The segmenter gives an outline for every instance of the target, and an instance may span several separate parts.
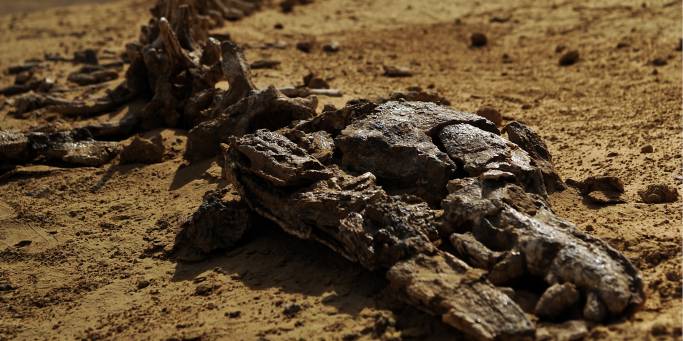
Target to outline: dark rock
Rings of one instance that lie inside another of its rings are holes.
[[[87,49],[83,50],[74,52],[74,54],[73,58],[74,62],[88,64],[95,65],[99,64],[97,51],[93,49]]]
[[[16,246],[14,247],[21,248],[26,247],[32,244],[32,241],[30,240],[22,240],[13,245]]]
[[[212,191],[206,193],[202,204],[197,210],[187,221],[183,223],[175,240],[174,250],[177,258],[183,261],[196,261],[203,260],[206,256],[215,251],[234,247],[244,236],[251,227],[251,214],[244,203],[236,193],[232,193],[225,188],[220,190]]]
[[[312,51],[315,44],[316,43],[312,40],[303,40],[305,41],[301,41],[296,44],[296,48],[301,51],[306,53],[310,53]]]
[[[484,34],[479,32],[475,32],[470,35],[470,46],[473,47],[477,48],[486,46],[488,42],[487,36]]]
[[[679,197],[678,191],[675,186],[671,186],[664,184],[651,184],[645,189],[638,192],[642,202],[650,204],[671,203],[676,202]]]
[[[389,97],[388,101],[393,101],[402,100],[409,101],[430,102],[442,105],[450,105],[450,101],[438,93],[434,91],[425,91],[420,88],[412,88],[405,91],[400,91],[392,92]]]
[[[539,316],[544,318],[553,319],[560,317],[560,315],[575,306],[579,299],[579,293],[576,288],[572,283],[566,283],[562,284],[556,284],[549,287],[540,298],[536,306],[535,313]]]
[[[200,296],[208,296],[212,294],[218,287],[219,286],[210,283],[204,282],[202,282],[195,287],[195,295]]]
[[[151,140],[136,136],[130,144],[123,149],[120,155],[120,164],[133,164],[135,163],[150,164],[162,162],[165,151],[160,137],[157,137]]]
[[[485,118],[492,122],[497,126],[501,126],[503,117],[502,116],[502,115],[499,111],[492,107],[488,106],[486,106],[479,108],[476,112],[476,114]]]
[[[241,311],[233,311],[229,312],[226,312],[225,315],[226,316],[232,319],[239,318],[241,315]]]
[[[648,144],[648,145],[641,147],[641,153],[650,153],[654,152],[654,150],[653,146]]]
[[[663,66],[667,65],[667,60],[664,58],[659,57],[652,59],[650,62],[650,64],[656,67]]]
[[[281,62],[277,60],[267,59],[263,59],[255,61],[249,66],[253,69],[271,69],[275,68],[281,64]]]
[[[286,317],[291,318],[295,316],[302,310],[302,306],[298,304],[294,303],[291,303],[284,308],[283,313]]]
[[[310,73],[303,77],[304,86],[305,86],[311,89],[328,89],[331,87],[330,86],[326,80],[325,80],[313,73]]]
[[[560,57],[559,62],[558,62],[560,66],[569,66],[574,64],[579,61],[580,56],[578,50],[572,50],[565,53]]]
[[[624,192],[624,186],[622,181],[618,177],[612,176],[591,176],[580,182],[570,179],[567,180],[567,184],[578,189],[583,196],[594,203],[604,205],[622,203],[626,201],[622,196]]]
[[[587,296],[585,305],[583,311],[583,316],[586,320],[596,322],[600,322],[604,320],[608,314],[606,306],[602,302],[597,294],[591,291]]]
[[[384,71],[383,75],[387,77],[397,78],[400,77],[409,77],[413,76],[413,72],[407,68],[394,66],[389,66],[385,65],[384,67]]]
[[[333,53],[340,51],[341,48],[339,43],[335,41],[331,41],[333,42],[325,43],[322,47],[322,48],[324,52]]]
[[[527,126],[517,121],[513,121],[507,125],[503,130],[507,135],[509,140],[520,147],[529,154],[543,175],[543,181],[548,192],[554,192],[564,190],[565,186],[557,172],[552,162],[552,157],[546,144],[537,133]]]

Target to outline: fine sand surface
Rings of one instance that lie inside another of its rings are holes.
[[[472,111],[486,104],[499,109],[507,120],[521,120],[537,130],[547,141],[561,177],[579,180],[590,175],[616,175],[625,183],[627,203],[600,208],[586,203],[573,188],[550,197],[555,211],[624,253],[642,270],[648,298],[642,309],[626,319],[591,329],[588,339],[681,339],[681,202],[654,205],[641,203],[637,192],[650,184],[681,185],[681,52],[676,49],[681,37],[681,1],[556,1],[318,0],[287,15],[272,7],[220,29],[245,47],[248,60],[270,58],[283,62],[276,70],[253,70],[256,85],[296,85],[311,70],[345,93],[344,98],[320,100],[339,106],[351,98],[379,96],[411,86],[431,87],[450,100],[455,108]],[[370,273],[314,243],[297,240],[264,222],[237,248],[197,264],[180,264],[163,255],[172,245],[179,223],[196,209],[204,192],[222,185],[221,170],[215,159],[188,166],[182,157],[186,132],[162,129],[145,135],[161,135],[167,147],[167,160],[160,164],[61,169],[35,165],[12,177],[0,177],[0,282],[10,283],[14,290],[0,291],[0,339],[164,339],[289,340],[402,338],[451,339],[460,337],[436,319],[403,306],[387,295],[382,274]],[[75,51],[93,46],[104,60],[118,56],[126,43],[137,39],[139,28],[148,18],[152,1],[2,1],[0,8],[0,70],[48,52],[69,56]],[[0,95],[0,129],[26,129],[49,123],[67,127],[83,125],[48,113],[19,120],[7,115],[11,108]],[[66,87],[65,97],[100,93],[119,81],[85,89],[66,82],[67,74],[79,66],[67,63],[49,63],[39,72]],[[580,52],[579,63],[564,68],[558,65],[558,45]],[[409,67],[416,75],[398,79],[381,76],[383,65]],[[484,32],[490,43],[480,50],[468,47],[471,32]],[[313,36],[321,44],[310,54],[296,50],[295,43]],[[318,47],[328,41],[338,41],[342,50],[331,55]],[[0,74],[0,87],[11,84],[14,77]],[[294,317],[283,312],[294,304],[302,308]],[[261,47],[274,41],[288,44],[282,49]],[[653,146],[653,153],[640,153],[645,144]],[[21,240],[31,240],[30,246],[14,247]],[[652,59],[663,58],[665,65],[653,66]],[[95,118],[104,121],[121,112]],[[197,287],[214,289],[197,294]]]

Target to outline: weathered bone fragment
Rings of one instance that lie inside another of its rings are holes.
[[[568,320],[576,312],[587,320],[598,321],[623,315],[642,304],[644,298],[642,281],[638,272],[625,257],[600,240],[586,235],[553,214],[545,198],[544,177],[532,161],[535,157],[519,146],[498,136],[495,126],[484,119],[428,103],[406,102],[388,102],[379,106],[365,102],[321,115],[278,132],[259,130],[254,133],[232,138],[226,153],[226,173],[250,208],[300,238],[315,240],[369,269],[387,269],[390,284],[409,304],[441,317],[447,323],[477,340],[533,338],[535,326],[512,297],[543,320]],[[421,191],[413,184],[395,180],[422,176],[421,172],[397,171],[416,167],[427,173],[431,163],[449,171],[419,183],[432,191]],[[535,289],[524,286],[530,281],[538,282]],[[443,188],[431,183],[436,178]]]
[[[245,60],[242,50],[232,42],[224,42],[221,47],[223,55],[223,73],[231,84],[227,92],[216,95],[210,116],[212,118],[200,123],[191,130],[188,137],[187,157],[191,159],[199,159],[212,156],[217,154],[220,143],[226,143],[231,136],[241,136],[259,129],[277,129],[286,126],[295,121],[308,119],[315,116],[315,109],[317,105],[317,98],[289,98],[273,87],[262,90],[256,89],[251,80],[249,67]]]
[[[116,156],[120,149],[118,143],[112,142],[95,141],[86,129],[78,129],[71,131],[48,133],[37,132],[21,133],[6,131],[0,131],[0,163],[16,164],[42,160],[47,162],[60,163],[75,166],[99,166],[108,162]]]
[[[80,85],[88,85],[97,84],[113,80],[118,78],[118,71],[110,69],[99,66],[88,65],[82,67],[78,70],[68,75],[68,80],[71,82]]]
[[[508,139],[513,143],[525,150],[534,161],[536,166],[541,170],[546,189],[550,192],[554,192],[562,190],[566,187],[557,173],[552,162],[552,157],[547,146],[543,141],[539,135],[527,126],[517,121],[513,121],[506,125],[503,130],[507,135]]]
[[[382,185],[390,191],[395,188],[402,192],[418,195],[430,204],[437,205],[446,193],[445,186],[447,182],[458,170],[457,163],[432,141],[443,127],[458,122],[468,122],[497,132],[496,127],[481,117],[425,102],[387,102],[374,109],[373,113],[351,123],[340,133],[335,142],[342,155],[342,165],[348,169],[357,172],[373,171]]]

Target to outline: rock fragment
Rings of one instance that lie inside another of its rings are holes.
[[[617,177],[613,176],[590,176],[580,182],[570,179],[567,180],[567,184],[571,186],[576,187],[583,196],[590,201],[596,204],[606,205],[622,203],[626,200],[623,198],[624,188],[623,182]]]
[[[340,51],[341,47],[339,43],[335,41],[330,41],[332,42],[325,43],[322,47],[323,51],[329,53],[335,53],[339,51]]]
[[[488,42],[487,36],[484,34],[480,32],[475,32],[470,35],[470,46],[476,48],[478,48],[486,46]]]
[[[394,66],[389,66],[385,65],[384,68],[384,76],[393,78],[406,77],[410,77],[414,74],[410,69],[402,67]]]
[[[73,61],[77,63],[82,63],[86,64],[95,65],[99,64],[97,51],[93,49],[85,49],[83,50],[74,52]]]
[[[296,48],[300,51],[304,52],[305,53],[309,53],[313,50],[315,43],[314,41],[309,39],[310,40],[305,40],[301,41],[296,44]]]
[[[135,163],[148,164],[158,163],[162,161],[165,152],[160,136],[153,139],[148,139],[136,136],[129,145],[123,149],[120,155],[120,164],[133,164]]]
[[[679,196],[678,191],[676,187],[665,184],[651,184],[645,189],[638,192],[642,202],[650,204],[670,203],[678,201]]]
[[[281,62],[277,60],[269,59],[259,59],[261,60],[257,60],[250,64],[251,69],[271,69],[275,68],[281,64]]]
[[[559,59],[558,64],[561,66],[569,66],[574,64],[578,62],[580,56],[578,50],[570,50],[572,51],[565,52]]]
[[[215,251],[229,249],[235,246],[244,236],[251,227],[251,214],[244,203],[236,193],[231,192],[229,188],[224,188],[219,190],[207,192],[201,205],[193,215],[186,221],[182,225],[175,241],[174,252],[178,259],[184,261],[199,261],[204,259],[211,253]]]
[[[641,147],[641,153],[646,154],[646,153],[650,153],[654,152],[654,150],[653,146],[648,144],[649,145],[643,145],[645,146]]]
[[[555,284],[549,287],[540,298],[535,308],[535,312],[538,316],[550,319],[556,319],[564,312],[574,307],[579,299],[579,293],[576,288],[572,283],[565,283],[563,284]]]
[[[484,117],[492,122],[497,126],[501,126],[503,117],[501,113],[496,109],[492,107],[488,106],[484,106],[480,108],[475,112],[475,113],[480,116]]]

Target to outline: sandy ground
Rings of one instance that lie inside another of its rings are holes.
[[[496,1],[318,0],[287,15],[271,8],[221,29],[246,47],[248,59],[272,58],[283,62],[277,70],[254,70],[256,85],[294,85],[312,70],[346,93],[343,98],[322,101],[340,106],[350,98],[383,95],[415,85],[435,88],[461,110],[475,110],[485,104],[501,109],[507,119],[524,120],[546,139],[562,178],[581,179],[589,175],[614,174],[625,182],[627,203],[601,208],[589,205],[572,189],[552,195],[554,210],[626,254],[643,271],[648,299],[642,309],[627,319],[591,329],[589,339],[681,339],[681,203],[650,205],[639,202],[637,191],[655,182],[681,186],[681,51],[675,51],[682,33],[680,1]],[[10,283],[14,290],[0,291],[0,339],[225,339],[229,340],[280,339],[364,339],[381,338],[458,339],[458,335],[436,320],[397,303],[386,294],[382,274],[369,273],[320,246],[290,237],[264,222],[240,247],[198,264],[179,264],[163,255],[172,245],[178,223],[197,208],[205,191],[221,186],[220,168],[213,159],[189,166],[181,159],[185,141],[184,131],[163,130],[147,133],[162,136],[167,147],[166,162],[153,165],[106,166],[101,168],[57,169],[40,166],[29,167],[26,174],[0,178],[0,282]],[[120,54],[126,42],[135,40],[140,26],[147,18],[150,1],[122,0],[104,3],[54,7],[66,1],[38,1],[21,8],[16,1],[0,1],[0,69],[49,52],[68,56],[78,49],[95,46],[103,56]],[[8,116],[9,106],[0,104],[0,129],[25,129],[50,122],[66,126],[81,124],[47,114],[20,120]],[[101,87],[82,89],[65,81],[74,64],[49,62],[41,72],[67,87],[66,96],[101,91]],[[309,54],[294,49],[295,42],[313,37],[320,43],[337,40],[343,49],[333,55],[316,48]],[[580,62],[569,67],[558,67],[558,45],[580,51]],[[397,79],[382,77],[382,65],[407,66],[416,73],[413,77]],[[482,49],[468,48],[468,36],[475,31],[486,33],[490,43]],[[284,49],[262,48],[265,43],[286,42]],[[302,309],[292,317],[283,312],[294,304]],[[14,78],[2,74],[0,86],[10,85]],[[654,153],[641,154],[641,146],[653,145]],[[652,59],[664,59],[667,65],[653,66]],[[29,246],[14,247],[21,240],[32,240]]]

